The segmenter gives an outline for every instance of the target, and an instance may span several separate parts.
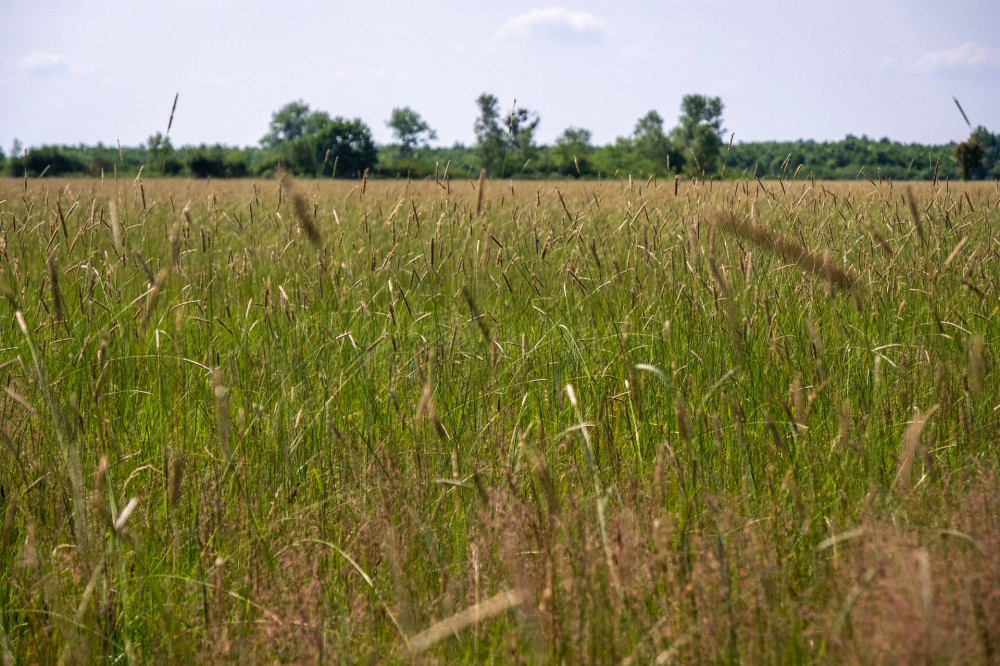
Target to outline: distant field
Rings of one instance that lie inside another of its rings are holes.
[[[0,654],[1,663],[371,663],[951,663],[988,662],[1000,656],[1000,385],[995,369],[1000,334],[1000,191],[992,184],[774,181],[705,182],[311,181],[106,180],[0,180]]]

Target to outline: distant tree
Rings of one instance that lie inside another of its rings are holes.
[[[157,154],[163,152],[172,152],[174,149],[168,136],[166,136],[159,132],[158,132],[147,138],[146,146],[150,153]]]
[[[224,165],[226,177],[231,178],[243,178],[247,177],[249,173],[249,169],[245,153],[241,150],[237,148],[232,148],[225,151],[224,158]]]
[[[23,156],[20,141],[15,138],[12,144],[10,154],[4,171],[0,171],[0,173],[6,173],[11,176],[18,176],[23,173],[20,162]]]
[[[717,171],[722,145],[721,137],[723,133],[722,123],[723,103],[719,97],[710,97],[694,94],[685,96],[682,100],[679,126],[673,130],[672,137],[686,160],[686,171],[694,175],[714,175]]]
[[[58,146],[43,146],[39,148],[34,148],[26,152],[23,161],[25,170],[29,176],[37,176],[43,173],[50,176],[58,176],[87,173],[87,165],[75,154]]]
[[[538,156],[538,149],[534,142],[534,134],[540,120],[537,113],[520,107],[514,108],[508,116],[502,118],[498,100],[494,95],[483,93],[476,101],[479,111],[474,127],[477,140],[476,151],[484,168],[493,175],[502,175],[509,156],[511,162],[521,164],[521,174],[528,170],[528,164]]]
[[[552,163],[559,174],[578,177],[592,173],[591,155],[594,149],[591,143],[592,135],[590,131],[586,129],[570,127],[565,130],[556,140],[552,150]]]
[[[276,147],[285,141],[293,141],[307,134],[307,123],[310,117],[310,109],[301,99],[287,104],[273,114],[267,134],[261,139],[261,144],[267,147]]]
[[[192,175],[197,178],[226,178],[225,152],[218,146],[208,146],[204,145],[191,149],[187,152],[187,165]]]
[[[88,174],[93,177],[99,177],[103,174],[112,171],[114,163],[110,159],[100,156],[94,156],[91,160],[88,167]]]
[[[177,175],[182,171],[184,164],[176,155],[169,137],[157,132],[149,137],[146,143],[146,147],[150,155],[150,169],[154,174],[167,175]],[[95,168],[104,169],[104,164],[92,165],[91,170],[93,172]]]
[[[203,144],[196,148],[188,149],[187,154],[187,165],[191,175],[197,178],[239,178],[246,177],[249,172],[246,155],[242,149],[215,144],[210,146]]]
[[[377,162],[377,154],[370,130],[360,119],[348,120],[340,117],[332,118],[326,111],[312,111],[302,100],[287,104],[273,114],[268,133],[260,140],[267,152],[253,166],[253,173],[268,173],[274,170],[279,163],[285,168],[296,174],[315,176],[326,174],[354,177],[375,166]],[[237,167],[230,165],[230,171]],[[246,164],[245,154],[242,163]]]
[[[973,136],[984,146],[984,152],[983,163],[979,177],[993,179],[1000,179],[1000,134],[996,134],[990,133],[984,126],[977,126],[976,130],[973,132]]]
[[[315,166],[312,173],[340,175],[344,177],[358,177],[367,169],[373,169],[377,163],[377,151],[368,126],[359,119],[348,120],[338,116],[325,122],[311,135],[300,140],[311,145]],[[335,174],[332,170],[335,162],[338,168]]]
[[[966,141],[958,144],[954,150],[954,155],[959,167],[963,180],[969,180],[973,178],[982,167],[986,151],[985,147],[978,137],[973,135]]]
[[[280,168],[284,168],[285,163],[280,154],[268,152],[255,162],[250,168],[250,175],[266,178],[273,178]]]
[[[635,148],[641,156],[652,162],[656,171],[666,170],[668,163],[671,168],[681,168],[682,156],[672,153],[671,141],[664,130],[664,120],[657,111],[651,110],[636,122],[633,134]]]
[[[474,129],[476,137],[476,152],[483,166],[489,173],[498,175],[502,172],[508,147],[505,132],[500,120],[499,101],[494,95],[485,93],[477,98],[476,102],[479,112],[474,125]]]
[[[514,108],[508,118],[507,137],[508,149],[514,152],[516,161],[521,167],[522,172],[527,170],[532,171],[529,166],[531,161],[537,158],[538,152],[534,142],[534,134],[540,122],[538,114],[523,108]]]
[[[410,155],[417,146],[428,142],[437,138],[437,133],[421,117],[418,113],[407,106],[402,108],[394,108],[389,119],[386,124],[392,131],[399,144],[399,156],[404,158]]]
[[[686,95],[682,100],[680,121],[683,128],[699,125],[709,128],[720,139],[723,132],[722,123],[722,114],[725,106],[719,97],[708,97],[696,94]]]
[[[964,179],[1000,178],[1000,135],[991,134],[984,126],[977,126],[968,139],[954,147],[953,153],[959,172]]]

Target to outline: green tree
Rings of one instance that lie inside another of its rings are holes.
[[[209,146],[204,145],[188,150],[186,162],[191,174],[196,178],[225,178],[227,174],[224,150],[219,146]]]
[[[20,163],[23,157],[23,148],[19,139],[15,138],[12,143],[9,159],[6,166],[6,173],[11,176],[18,176],[22,174],[22,170],[20,168]]]
[[[322,129],[332,122],[333,118],[325,111],[317,110],[307,115],[304,122],[304,130],[302,136],[309,136],[317,134]]]
[[[338,117],[322,123],[312,135],[305,137],[301,140],[311,146],[315,167],[311,173],[339,175],[346,177],[358,177],[367,169],[373,169],[377,163],[377,152],[369,127],[357,118],[350,120]],[[336,163],[336,173],[332,172]]]
[[[664,130],[664,120],[657,111],[652,110],[637,121],[633,133],[635,150],[644,158],[652,163],[653,170],[662,174],[669,167],[680,169],[683,159],[679,154],[673,153],[671,141]]]
[[[685,171],[693,175],[714,175],[717,171],[722,145],[721,137],[724,131],[722,127],[722,116],[724,105],[719,97],[708,97],[696,94],[685,96],[682,100],[678,127],[673,130],[672,137],[685,159]],[[691,161],[686,161],[689,156]]]
[[[963,180],[969,180],[974,178],[982,168],[986,151],[985,147],[978,137],[973,135],[966,141],[958,144],[954,150],[954,155],[959,167]]]
[[[593,173],[593,166],[591,162],[591,156],[594,150],[591,144],[592,135],[589,130],[580,128],[570,127],[565,130],[556,140],[551,152],[553,165],[559,174],[577,177]]]
[[[964,179],[1000,178],[1000,135],[991,134],[984,126],[977,126],[968,139],[955,147],[953,152],[959,171]]]
[[[110,173],[114,167],[114,163],[111,159],[101,156],[95,156],[90,161],[88,168],[88,174],[93,177],[99,177],[106,173]],[[183,167],[183,163],[179,163],[181,167]]]
[[[535,112],[522,108],[514,108],[511,113],[508,120],[507,145],[509,150],[514,152],[517,163],[521,164],[521,171],[535,171],[528,166],[532,160],[536,159],[538,151],[534,141],[534,134],[540,121],[539,116]]]
[[[29,176],[37,176],[43,173],[50,176],[59,176],[75,174],[82,174],[87,172],[87,166],[76,154],[59,146],[41,146],[43,147],[29,149],[23,158],[24,168]]]
[[[151,164],[151,171],[156,174],[165,175],[177,175],[183,170],[183,163],[177,156],[169,137],[158,132],[149,137],[146,144],[146,148],[150,154]],[[105,166],[102,162],[92,166],[91,171]]]
[[[173,152],[174,149],[169,137],[157,132],[149,137],[146,144],[147,150],[155,155],[164,152]]]
[[[287,104],[273,114],[268,133],[260,141],[268,151],[253,168],[255,173],[265,173],[274,169],[279,162],[293,173],[310,176],[328,174],[354,177],[375,166],[377,162],[377,154],[370,130],[360,119],[348,120],[340,117],[332,118],[326,111],[313,111],[301,100]],[[238,167],[230,164],[230,171]],[[247,164],[244,154],[242,163]]]
[[[404,158],[410,155],[417,146],[438,138],[436,132],[423,120],[419,114],[407,106],[402,108],[394,108],[386,125],[391,129],[399,144],[399,156]]]
[[[502,173],[508,147],[505,132],[500,120],[499,101],[493,94],[484,93],[477,98],[476,102],[479,112],[474,125],[474,129],[476,137],[476,153],[480,160],[483,168],[493,175]]]
[[[193,177],[201,178],[240,178],[245,177],[250,173],[245,152],[239,148],[223,146],[219,144],[208,146],[203,144],[198,147],[187,150],[187,166]]]
[[[991,133],[983,126],[977,126],[973,134],[985,148],[981,177],[992,179],[1000,179],[1000,134],[995,134]]]
[[[243,150],[234,147],[225,150],[224,161],[226,177],[231,178],[246,178],[249,174],[249,167],[246,156]]]
[[[266,147],[276,147],[286,141],[293,141],[307,134],[307,123],[310,118],[310,109],[301,99],[287,104],[273,114],[267,134],[261,139],[261,144]]]

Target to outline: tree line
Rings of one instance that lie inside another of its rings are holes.
[[[219,144],[175,147],[168,136],[158,132],[138,147],[97,145],[22,147],[16,139],[8,157],[0,148],[0,171],[11,176],[133,174],[206,178],[271,177],[281,168],[298,176],[356,178],[366,173],[371,177],[477,177],[483,168],[490,177],[539,179],[552,178],[674,177],[699,178],[785,178],[1000,179],[1000,136],[980,126],[962,143],[931,146],[849,135],[837,142],[796,141],[734,142],[723,126],[724,104],[720,98],[694,94],[683,97],[676,125],[668,130],[664,117],[654,109],[637,120],[631,133],[603,146],[594,146],[589,129],[567,127],[550,146],[537,143],[535,134],[542,119],[536,111],[516,105],[506,112],[497,97],[485,92],[476,99],[475,142],[473,146],[431,147],[437,132],[411,107],[394,108],[386,122],[394,140],[385,146],[374,143],[370,127],[358,118],[335,117],[298,99],[275,111],[258,146],[239,148]]]

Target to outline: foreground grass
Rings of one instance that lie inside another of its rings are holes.
[[[36,180],[0,182],[0,413],[0,498],[0,655],[5,663],[237,661],[461,661],[599,663],[989,661],[1000,651],[1000,531],[997,394],[999,196],[994,185],[900,187],[892,183],[564,183],[249,183]]]

